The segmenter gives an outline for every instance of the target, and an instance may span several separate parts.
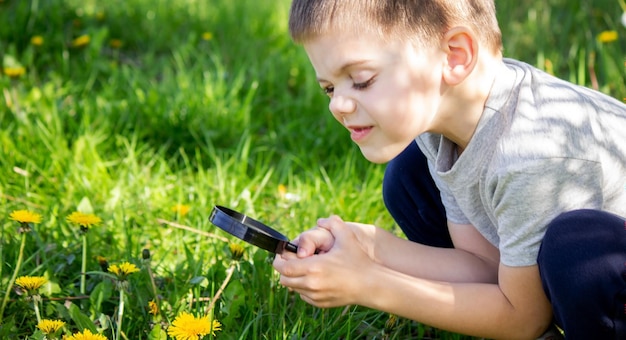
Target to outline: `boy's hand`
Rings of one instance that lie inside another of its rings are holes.
[[[367,273],[369,268],[376,264],[370,256],[366,247],[361,244],[357,235],[357,224],[346,223],[336,216],[318,220],[318,227],[298,237],[299,247],[303,247],[303,256],[290,254],[283,254],[276,257],[273,264],[276,270],[281,274],[280,283],[300,294],[303,300],[313,305],[324,308],[357,303],[367,283]],[[317,247],[319,255],[311,256]]]

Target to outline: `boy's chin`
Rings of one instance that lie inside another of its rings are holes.
[[[405,149],[398,147],[399,148],[392,147],[384,148],[360,147],[361,152],[366,159],[371,162],[377,164],[383,164],[388,162],[394,158],[401,153]]]

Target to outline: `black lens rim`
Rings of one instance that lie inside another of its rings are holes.
[[[221,229],[238,238],[251,244],[273,253],[280,254],[285,250],[296,252],[298,247],[292,244],[286,236],[261,222],[246,215],[229,208],[217,204],[213,209],[209,218],[209,221]]]

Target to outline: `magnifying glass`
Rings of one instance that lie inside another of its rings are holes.
[[[280,254],[284,251],[297,252],[298,247],[290,242],[286,236],[266,225],[252,218],[231,209],[222,206],[216,205],[210,214],[209,221],[221,229],[238,238],[251,244],[276,254]]]

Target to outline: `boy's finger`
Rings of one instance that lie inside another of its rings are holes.
[[[336,236],[341,233],[344,229],[345,223],[338,215],[333,215],[327,218],[320,218],[318,221],[318,226],[329,231],[332,235]]]
[[[317,251],[326,251],[330,249],[334,243],[334,239],[332,235],[327,230],[319,228],[315,228],[302,234],[297,238],[298,242],[298,257],[302,258],[307,257],[313,255]]]

